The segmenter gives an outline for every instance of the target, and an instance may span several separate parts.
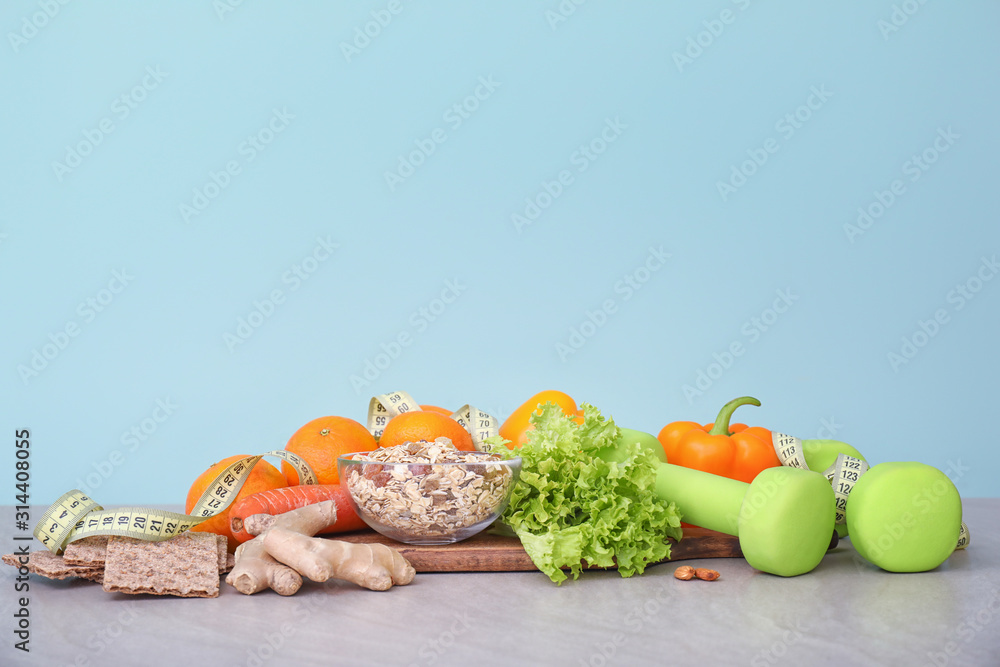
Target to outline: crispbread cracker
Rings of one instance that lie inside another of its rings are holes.
[[[218,536],[219,558],[219,574],[225,574],[232,570],[235,565],[235,555],[228,552],[228,539],[224,536]]]
[[[228,540],[226,536],[218,535],[216,537],[218,553],[218,564],[220,573],[224,573],[226,570],[226,566],[228,550]]]
[[[77,576],[84,579],[100,584],[103,584],[104,576],[104,566],[87,570],[80,569]]]
[[[104,591],[137,594],[172,595],[182,597],[217,597],[219,593],[219,548],[215,533],[187,532],[165,541],[150,542],[114,535],[108,543],[103,585]]]
[[[28,572],[54,579],[64,579],[72,577],[79,577],[91,580],[95,580],[103,574],[103,567],[95,566],[78,566],[67,563],[63,557],[54,554],[47,550],[40,550],[28,554]],[[17,554],[9,554],[2,557],[3,562],[15,567],[20,567],[21,563]]]
[[[109,535],[98,535],[85,538],[72,542],[66,546],[63,556],[66,562],[73,565],[88,566],[99,566],[103,568],[105,562],[107,546]]]
[[[4,563],[14,567],[20,567],[21,563],[19,559],[21,555],[17,554],[7,554],[0,557],[0,560]],[[29,557],[29,564],[30,562],[30,555]]]

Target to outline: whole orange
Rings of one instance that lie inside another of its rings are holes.
[[[317,477],[319,484],[336,484],[340,483],[336,459],[343,454],[370,451],[378,447],[375,439],[365,426],[354,420],[344,417],[328,416],[315,419],[304,425],[293,434],[286,445],[285,450],[300,455],[311,466]],[[290,464],[282,462],[282,470],[289,485],[297,485],[299,481],[297,472]]]
[[[437,412],[421,411],[410,411],[398,415],[390,420],[386,426],[378,444],[381,447],[389,447],[409,442],[432,441],[439,437],[448,437],[458,449],[468,451],[475,451],[471,436],[457,421]]]
[[[255,466],[233,501],[225,511],[210,518],[191,529],[192,531],[209,532],[226,536],[229,544],[229,550],[233,551],[239,543],[232,534],[230,527],[230,509],[240,499],[260,491],[285,487],[287,483],[284,476],[277,468],[264,460],[260,460]],[[195,480],[188,492],[185,507],[185,513],[190,513],[196,503],[208,486],[225,468],[248,455],[235,455],[213,464]]]
[[[446,409],[438,406],[430,405],[420,405],[420,408],[424,411],[430,412],[434,412],[451,417],[452,411]]]

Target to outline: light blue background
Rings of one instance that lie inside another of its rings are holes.
[[[674,419],[711,421],[724,401],[749,393],[764,403],[736,413],[744,421],[808,438],[831,434],[860,448],[872,462],[916,459],[948,470],[964,496],[1000,496],[995,418],[1000,284],[990,263],[998,255],[998,5],[984,0],[949,3],[586,2],[558,21],[559,3],[400,3],[390,15],[387,2],[245,2],[225,12],[220,3],[16,2],[1,6],[0,277],[3,282],[2,432],[31,429],[32,502],[46,504],[81,482],[103,504],[182,502],[193,477],[219,458],[280,448],[305,421],[330,413],[364,420],[370,395],[405,388],[421,402],[456,408],[468,401],[502,418],[536,391],[554,387],[599,407],[621,424],[654,433]],[[390,189],[385,175],[439,128],[444,139],[411,175]],[[573,179],[531,224],[518,228],[512,220],[565,169]],[[239,170],[198,215],[185,219],[180,210],[233,160]],[[234,346],[225,339],[276,289],[284,299],[246,340]],[[766,145],[778,149],[725,199],[717,184]],[[904,190],[862,234],[845,231],[896,179]],[[53,166],[105,121],[114,127],[70,173]],[[311,256],[320,237],[340,246],[300,285],[287,273]],[[250,162],[244,141],[268,128],[276,111],[294,115],[271,140]],[[577,151],[601,136],[607,122],[620,124],[613,142],[591,161]],[[478,89],[482,98],[458,127],[448,111]],[[906,163],[929,148],[936,161],[914,181]],[[24,373],[53,340],[66,344],[34,375]],[[7,494],[0,503],[13,504],[14,447],[7,447]],[[645,273],[651,247],[671,255],[657,271]],[[890,362],[915,335],[920,347],[902,364]],[[410,339],[394,359],[378,356],[402,334]],[[130,277],[118,294],[104,293],[116,270]],[[436,303],[449,280],[461,287],[452,304]],[[919,328],[941,310],[946,321],[927,337]],[[956,286],[980,290],[959,309]],[[90,313],[86,301],[114,296],[101,312]],[[631,295],[620,280],[649,279]],[[783,117],[806,118],[790,136]],[[376,360],[387,367],[353,383]],[[60,339],[69,322],[79,335]],[[144,441],[126,435],[145,426]],[[608,299],[614,312],[596,315]]]

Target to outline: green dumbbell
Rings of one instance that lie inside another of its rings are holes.
[[[843,454],[859,459],[867,464],[865,457],[854,447],[842,441],[827,439],[806,439],[800,441],[799,445],[806,465],[808,469],[824,473],[833,467],[839,456]],[[848,536],[848,528],[844,522],[835,526],[839,539]]]
[[[958,489],[941,470],[918,462],[889,462],[873,466],[858,480],[848,498],[846,510],[847,524],[852,543],[859,555],[882,569],[892,572],[920,572],[934,569],[943,563],[956,548],[962,524],[962,505]]]
[[[595,456],[599,457],[606,461],[620,463],[626,460],[630,455],[629,451],[632,445],[637,442],[645,449],[651,451],[658,460],[665,463],[667,459],[663,446],[656,437],[648,433],[623,427],[620,427],[621,437],[612,445],[607,446],[595,452]]]
[[[764,469],[751,484],[671,464],[661,464],[656,471],[655,491],[659,498],[676,504],[685,522],[738,537],[744,557],[751,566],[761,571],[782,576],[795,576],[809,572],[817,566],[827,551],[834,533],[835,517],[835,499],[830,483],[822,474],[794,467],[777,467]]]

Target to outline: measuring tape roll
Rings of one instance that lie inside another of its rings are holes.
[[[499,429],[499,422],[495,417],[472,406],[467,404],[450,416],[470,433],[476,450],[486,452],[491,451],[484,444],[484,440],[498,435]]]
[[[405,412],[421,410],[420,406],[411,395],[403,390],[375,396],[370,400],[367,419],[367,427],[374,437],[379,440],[388,422],[394,417]],[[495,417],[468,404],[449,415],[470,433],[475,449],[479,451],[489,451],[483,441],[499,434],[499,422]]]
[[[318,480],[314,472],[304,459],[286,450],[274,450],[263,454],[245,457],[226,467],[208,486],[195,504],[190,515],[144,507],[127,507],[108,511],[81,491],[74,489],[64,494],[48,508],[36,525],[33,533],[53,554],[61,554],[69,543],[96,535],[118,535],[149,541],[161,541],[170,539],[225,511],[232,503],[256,464],[265,456],[275,456],[291,464],[297,471],[300,484],[317,484]],[[368,429],[378,440],[390,418],[404,412],[422,409],[413,397],[404,391],[375,396],[370,401],[368,415]],[[498,422],[494,417],[470,405],[465,405],[450,416],[471,434],[476,450],[485,451],[483,441],[498,434]]]
[[[966,549],[969,546],[971,539],[970,533],[967,524],[963,521],[961,525],[959,538],[956,550]]]
[[[834,463],[822,473],[831,483],[836,498],[836,525],[846,525],[846,506],[849,495],[860,478],[870,468],[866,461],[840,452]],[[809,470],[800,438],[772,431],[772,445],[782,465]],[[967,524],[963,521],[960,528],[960,533],[956,549],[965,549],[970,543],[970,534]]]
[[[836,498],[836,524],[841,525],[846,525],[846,508],[848,496],[861,476],[869,469],[869,465],[864,461],[840,452],[834,464],[823,473],[830,481]]]
[[[415,410],[420,411],[420,406],[412,396],[406,392],[399,391],[375,396],[370,400],[367,421],[367,428],[378,441],[390,419],[402,413]]]
[[[161,541],[170,539],[225,511],[232,503],[256,464],[265,456],[275,456],[291,464],[298,472],[300,484],[316,484],[318,480],[314,472],[304,459],[286,450],[274,450],[263,454],[245,457],[226,467],[208,486],[193,507],[191,514],[184,514],[157,509],[140,507],[126,507],[108,511],[76,488],[64,494],[48,508],[36,525],[33,534],[54,554],[61,554],[69,543],[88,537],[100,535],[112,535],[125,536],[147,541]]]
[[[801,444],[801,439],[796,437],[776,432],[772,432],[772,444],[777,455],[783,466],[794,467],[802,469],[809,470]]]

